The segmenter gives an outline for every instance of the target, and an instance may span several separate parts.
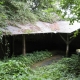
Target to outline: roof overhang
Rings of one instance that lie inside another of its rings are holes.
[[[38,21],[39,22],[37,22],[34,24],[29,24],[31,23],[23,25],[19,24],[18,24],[15,26],[10,26],[10,25],[5,28],[0,28],[0,29],[3,33],[3,35],[14,35],[27,34],[32,34],[45,33],[71,33],[79,29],[80,29],[80,23],[76,22],[74,22],[71,26],[69,21],[58,21],[54,23],[50,23]]]

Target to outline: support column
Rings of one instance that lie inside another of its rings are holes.
[[[66,57],[68,57],[69,49],[69,35],[67,34],[66,46]]]
[[[13,40],[12,51],[13,51],[12,54],[14,57],[14,37],[13,35]]]
[[[68,57],[69,49],[69,45],[71,41],[69,39],[69,34],[67,32],[67,39],[66,39],[61,35],[59,34],[66,44],[66,57]]]
[[[5,50],[5,36],[3,36],[3,45],[4,53],[3,51],[4,55],[6,51]]]
[[[69,53],[69,47],[70,43],[74,40],[75,37],[71,39],[70,38],[69,33],[67,33],[67,39],[66,39],[60,34],[59,33],[60,36],[66,44],[66,57],[68,57]]]
[[[5,50],[4,54],[6,55],[7,50],[6,49],[6,34],[4,37],[4,52]]]
[[[26,46],[25,35],[23,35],[23,55],[26,55]]]

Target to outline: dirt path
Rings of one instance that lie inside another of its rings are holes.
[[[34,64],[34,65],[30,67],[33,69],[34,69],[38,67],[41,67],[46,65],[50,65],[50,64],[59,60],[64,56],[61,55],[57,55],[53,56],[44,60]]]

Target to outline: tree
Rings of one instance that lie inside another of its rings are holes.
[[[33,4],[32,6],[31,6],[33,10],[36,10],[39,9],[37,10],[41,9],[45,9],[49,7],[52,7],[52,2],[55,0],[32,0]]]
[[[80,0],[60,0],[60,6],[61,10],[65,11],[64,12],[64,16],[68,15],[68,19],[73,23],[75,21],[80,21]],[[67,14],[68,12],[69,14],[70,15]]]

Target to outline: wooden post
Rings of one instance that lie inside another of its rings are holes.
[[[13,51],[12,54],[14,57],[14,37],[13,35],[13,40],[12,51]]]
[[[68,57],[69,49],[69,35],[67,33],[67,37],[66,46],[66,57]]]
[[[23,55],[26,55],[26,44],[25,39],[25,35],[23,35]]]
[[[4,42],[5,50],[4,48],[5,52],[5,56],[7,51],[6,48],[6,34],[4,37]]]
[[[66,44],[66,57],[68,57],[69,49],[69,45],[71,41],[69,39],[69,34],[67,32],[67,40],[61,35],[59,34],[62,39],[63,39]]]
[[[5,36],[3,36],[3,43],[4,55],[5,53]]]
[[[69,33],[67,33],[67,39],[66,39],[60,34],[59,33],[60,36],[66,44],[66,57],[68,57],[69,53],[69,44],[76,38],[69,39]]]

